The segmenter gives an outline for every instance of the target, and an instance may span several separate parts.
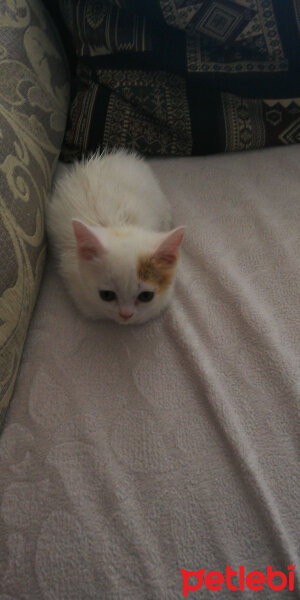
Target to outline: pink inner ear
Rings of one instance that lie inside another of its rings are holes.
[[[79,220],[73,219],[72,222],[77,243],[77,247],[78,253],[81,258],[85,260],[90,261],[99,256],[104,252],[104,248],[98,238],[92,230],[92,229]]]
[[[169,232],[168,232],[156,250],[153,256],[158,262],[163,262],[167,265],[171,265],[177,260],[180,246],[182,242],[185,230],[185,227],[179,227]]]

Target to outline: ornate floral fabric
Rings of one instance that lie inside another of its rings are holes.
[[[281,2],[274,0],[147,0],[141,2],[135,0],[56,0],[58,21],[63,20],[69,32],[68,46],[75,54],[74,67],[76,71],[64,150],[65,159],[77,156],[100,147],[125,146],[149,155],[185,155],[251,149],[299,142],[300,129],[300,0]]]
[[[69,95],[68,72],[61,45],[51,25],[48,14],[41,3],[36,0],[20,0],[16,3],[4,2],[0,3],[0,22],[1,26],[0,47],[0,266],[0,425],[3,420],[13,390],[28,325],[36,298],[43,269],[45,251],[44,234],[44,206],[49,193],[64,132]]]

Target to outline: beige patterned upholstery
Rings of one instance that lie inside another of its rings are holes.
[[[48,197],[65,127],[69,92],[68,71],[62,48],[48,15],[39,0],[20,0],[15,3],[1,2],[0,7],[0,226],[0,426],[3,420],[12,393],[28,326],[36,298],[43,270],[45,253],[44,230],[44,205]]]

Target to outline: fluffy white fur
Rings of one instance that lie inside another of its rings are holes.
[[[107,155],[96,155],[75,164],[58,178],[48,210],[47,220],[48,236],[58,259],[60,273],[73,300],[85,316],[92,318],[108,318],[120,323],[141,323],[157,315],[167,304],[171,298],[174,282],[173,276],[169,286],[161,292],[155,282],[139,280],[137,266],[140,257],[151,257],[175,270],[178,253],[184,231],[183,227],[170,231],[171,218],[170,207],[148,164],[136,155],[118,151]],[[104,301],[99,295],[101,290],[113,291],[117,297],[111,301]],[[144,291],[154,292],[154,298],[148,302],[139,302],[138,295]]]

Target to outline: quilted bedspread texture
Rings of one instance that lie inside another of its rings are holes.
[[[187,224],[174,300],[166,312],[146,325],[122,327],[112,322],[88,322],[79,315],[67,296],[50,258],[31,325],[14,396],[0,440],[0,600],[183,600],[182,570],[225,573],[226,566],[237,572],[244,566],[245,576],[255,570],[267,577],[267,566],[282,573],[282,579],[274,577],[274,585],[285,585],[276,593],[265,580],[262,591],[233,591],[224,583],[220,592],[209,590],[204,580],[202,587],[187,593],[190,600],[232,599],[295,600],[300,599],[299,562],[300,499],[299,444],[299,324],[299,298],[300,146],[205,158],[161,159],[151,163],[172,203],[174,225]],[[296,565],[294,590],[288,590],[289,565]],[[232,586],[239,585],[237,576],[232,576]],[[198,579],[190,578],[191,588]]]

